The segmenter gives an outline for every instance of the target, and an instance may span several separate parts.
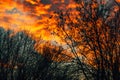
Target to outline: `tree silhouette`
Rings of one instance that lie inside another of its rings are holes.
[[[42,49],[43,49],[43,53],[37,52],[35,48],[37,48],[35,45],[36,42],[29,37],[25,32],[19,32],[14,34],[14,32],[10,30],[5,30],[2,28],[0,28],[0,79],[3,80],[39,80],[59,80],[63,79],[66,80],[69,78],[73,79],[72,78],[72,71],[74,71],[74,68],[70,67],[73,65],[71,63],[67,65],[66,62],[70,57],[71,59],[71,57],[64,54],[63,54],[62,50],[63,51],[62,47],[58,46],[55,46],[55,47],[49,43],[49,42],[44,45]],[[63,55],[66,57],[61,56],[59,55]],[[41,48],[39,47],[38,47],[39,50]],[[71,70],[71,73],[68,71]],[[68,74],[69,72],[69,76]]]
[[[14,35],[13,31],[9,30],[5,30],[2,28],[0,28],[0,79],[3,80],[27,80],[27,79],[31,80],[40,79],[45,80],[44,78],[50,76],[46,76],[47,72],[43,72],[46,71],[49,67],[50,65],[48,64],[52,64],[49,61],[36,51],[35,51],[34,47],[35,41],[33,40],[29,37],[23,32],[19,32],[15,34]]]
[[[77,61],[79,66],[81,66],[84,74],[86,78],[86,80],[91,80],[88,75],[92,74],[91,75],[93,76],[94,80],[119,80],[120,72],[120,57],[120,33],[120,23],[119,25],[120,19],[120,6],[118,2],[114,0],[112,2],[113,5],[101,2],[103,1],[101,0],[99,2],[96,0],[87,1],[79,0],[75,0],[76,4],[76,8],[72,8],[65,11],[61,11],[63,10],[57,12],[58,16],[56,16],[58,22],[57,26],[59,31],[56,34],[61,37],[66,44],[67,45],[70,47],[71,51],[74,55]],[[84,70],[82,63],[83,61],[90,66],[94,68],[93,69],[85,68]],[[81,57],[84,58],[84,60],[81,60]],[[88,72],[90,73],[85,73]]]

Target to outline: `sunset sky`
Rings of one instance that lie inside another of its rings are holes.
[[[14,30],[16,32],[23,30],[30,32],[32,32],[33,36],[38,39],[41,35],[42,39],[47,40],[51,40],[51,35],[56,28],[56,24],[55,26],[56,21],[53,17],[57,15],[53,12],[58,11],[63,10],[63,11],[69,8],[75,8],[76,5],[75,4],[73,1],[74,0],[0,0],[0,22],[1,22],[0,26],[4,27],[5,29],[9,29],[7,28]],[[59,39],[55,36],[54,37],[55,39]],[[115,0],[118,2],[120,2],[120,0]],[[52,20],[51,18],[52,15]]]
[[[54,31],[55,32],[58,30],[56,25],[57,21],[55,18],[55,17],[59,15],[55,14],[56,10],[57,11],[63,10],[62,11],[66,10],[70,8],[74,10],[74,9],[77,5],[72,1],[74,0],[0,0],[0,22],[1,22],[0,26],[4,28],[5,29],[9,29],[15,31],[13,32],[26,31],[30,37],[31,35],[34,40],[39,40],[41,39],[47,41],[55,41],[61,44],[61,43],[63,44],[61,40],[58,36],[54,35]],[[72,14],[76,16],[77,12],[76,14],[75,11],[71,11]],[[115,0],[118,2],[120,2],[120,0]],[[74,19],[74,16],[72,16],[72,19]],[[110,1],[109,4],[111,4]],[[90,0],[86,0],[88,1]]]
[[[87,44],[84,44],[84,39],[82,40],[81,36],[83,36],[83,34],[81,28],[86,28],[86,33],[88,29],[88,33],[89,32],[88,25],[89,26],[91,30],[94,24],[89,20],[87,21],[88,18],[86,17],[92,17],[93,20],[96,24],[97,29],[98,27],[98,31],[102,30],[102,21],[101,14],[103,18],[103,20],[105,15],[106,18],[106,14],[108,17],[105,23],[111,19],[113,19],[115,16],[115,12],[119,11],[119,6],[114,6],[115,1],[118,3],[116,4],[120,4],[120,0],[108,0],[104,0],[100,2],[100,0],[96,0],[94,1],[99,1],[98,3],[94,2],[92,3],[94,4],[90,4],[90,8],[89,9],[89,4],[85,10],[83,8],[84,4],[85,3],[80,2],[80,4],[75,3],[73,0],[0,0],[0,27],[4,28],[6,30],[13,30],[15,34],[18,32],[23,31],[34,40],[36,41],[35,47],[38,52],[43,52],[39,49],[43,49],[44,46],[44,42],[48,42],[49,43],[45,43],[45,45],[49,46],[51,49],[54,48],[51,44],[52,43],[53,45],[62,46],[66,51],[64,51],[65,55],[67,53],[70,55],[71,55],[72,49],[69,49],[73,47],[78,55],[81,55],[82,51],[80,50],[84,50],[83,44],[85,46]],[[57,12],[62,11],[64,15],[64,22],[62,25],[63,29],[65,29],[65,30],[68,35],[66,37],[66,35],[62,29],[60,33],[58,30],[60,29],[58,23],[59,22],[61,21],[62,24],[63,19],[60,19],[60,12],[58,15]],[[101,4],[105,4],[106,10],[107,8],[109,12],[104,13],[104,14],[98,9],[102,8],[101,7]],[[94,52],[90,51],[88,55],[89,58],[94,55],[89,54]],[[81,9],[81,11],[77,10],[76,11],[76,6],[80,8],[78,9]],[[66,13],[68,9],[69,11],[68,15],[65,15],[65,11]],[[100,14],[97,14],[97,10],[98,10],[100,11]],[[42,44],[38,42],[43,41],[43,44]],[[89,3],[90,0],[85,0]],[[88,13],[90,9],[91,13],[91,14]],[[89,48],[87,45],[88,49],[84,51],[86,51],[86,53]],[[86,22],[85,23],[84,18],[86,18]],[[102,35],[98,37],[105,37]],[[98,19],[95,19],[97,15]],[[59,35],[55,35],[58,33],[59,33]],[[68,46],[71,45],[72,45],[72,47]],[[109,9],[110,7],[111,5],[111,9]],[[88,12],[86,11],[88,8]],[[107,15],[108,13],[109,15],[109,16]],[[87,24],[87,27],[86,25],[84,24]],[[93,38],[92,38],[93,40],[95,39]],[[68,53],[67,50],[69,51]],[[63,41],[62,39],[63,37]]]
[[[23,30],[27,31],[28,32],[32,33],[32,34],[35,39],[39,39],[37,38],[42,37],[43,40],[49,40],[53,39],[50,37],[56,38],[56,39],[58,38],[54,36],[51,36],[52,31],[55,30],[55,21],[54,19],[50,19],[51,14],[52,15],[54,16],[54,11],[67,8],[69,7],[69,4],[67,4],[73,2],[70,0],[64,0],[66,1],[62,0],[0,0],[0,22],[1,22],[0,26],[5,28],[6,29],[11,29],[15,31],[16,32]]]

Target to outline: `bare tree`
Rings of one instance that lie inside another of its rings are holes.
[[[5,30],[2,28],[0,28],[0,79],[3,80],[39,80],[59,80],[64,79],[66,80],[69,75],[67,75],[68,68],[67,66],[62,64],[61,62],[64,61],[64,64],[66,64],[65,61],[71,60],[71,56],[67,55],[64,54],[65,50],[63,50],[62,46],[55,46],[50,43],[51,42],[46,42],[44,45],[45,46],[40,47],[40,44],[36,44],[35,46],[35,41],[30,38],[25,32],[19,32],[14,34],[13,31],[9,30]],[[42,49],[43,50],[42,52],[38,51]],[[41,44],[43,45],[43,43]],[[71,66],[70,64],[69,66]]]
[[[103,2],[103,0],[99,0],[101,1],[99,2],[96,0],[85,0],[87,1],[79,0],[75,0],[76,4],[76,8],[74,9],[72,8],[65,11],[58,11],[57,14],[60,15],[56,17],[58,21],[58,25],[57,23],[58,29],[58,33],[56,33],[57,35],[61,37],[66,44],[67,45],[70,47],[71,51],[76,59],[77,59],[78,65],[83,68],[83,72],[87,80],[91,79],[87,76],[92,73],[92,78],[93,76],[94,80],[119,80],[120,72],[120,22],[120,6],[118,2],[114,0],[108,4],[107,3],[109,2]],[[81,56],[83,56],[84,60],[85,63],[94,68],[95,69],[90,70],[88,67],[84,68],[83,67],[81,59]],[[87,73],[86,72],[86,71],[90,73],[89,74]]]
[[[2,28],[0,28],[0,79],[3,80],[31,80],[40,79],[44,80],[48,79],[51,75],[52,74],[48,75],[46,75],[50,72],[46,70],[48,70],[50,66],[50,64],[53,63],[47,60],[49,59],[47,59],[37,52],[34,48],[35,41],[33,40],[27,35],[23,32],[19,32],[15,34],[14,35],[13,31],[9,30],[5,30]],[[47,53],[47,51],[43,52],[46,53]]]

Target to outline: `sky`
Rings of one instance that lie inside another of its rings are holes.
[[[23,30],[28,32],[31,33],[32,37],[34,37],[34,39],[37,39],[42,38],[44,40],[56,40],[56,41],[60,42],[60,39],[56,36],[51,35],[56,29],[56,24],[55,26],[56,20],[54,18],[50,19],[51,16],[56,16],[55,11],[65,10],[69,8],[74,8],[75,2],[74,4],[73,0],[0,0],[0,22],[1,22],[0,26],[6,29],[11,29],[15,31],[15,32],[22,31],[24,31]],[[120,0],[116,0],[119,1],[120,3]]]
[[[0,22],[1,22],[0,26],[4,27],[5,29],[9,29],[8,28],[13,30],[17,32],[21,30],[26,30],[32,32],[35,37],[42,36],[43,36],[43,33],[45,37],[43,38],[46,40],[50,34],[48,27],[45,26],[47,26],[46,22],[49,18],[50,15],[53,14],[53,10],[58,7],[56,6],[59,4],[60,4],[60,0],[58,1],[54,1],[55,3],[52,2],[52,0],[40,0],[42,1],[38,0],[0,0]],[[57,5],[55,5],[56,3]]]
[[[73,0],[0,0],[0,27],[2,27],[7,30],[9,29],[14,31],[15,33],[20,31],[24,31],[33,39],[39,42],[39,40],[50,41],[54,44],[65,45],[62,47],[66,48],[68,47],[61,39],[59,36],[52,34],[55,32],[57,32],[58,28],[57,28],[58,26],[56,25],[57,21],[55,17],[59,15],[55,14],[55,11],[66,10],[70,8],[74,9],[76,6]],[[76,16],[75,11],[70,12]],[[72,21],[74,18],[74,16],[72,16]],[[119,2],[120,2],[120,0],[116,0]],[[51,17],[52,15],[52,19]]]

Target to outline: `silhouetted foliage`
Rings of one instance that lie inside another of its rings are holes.
[[[79,79],[77,76],[81,76],[80,75],[76,73],[77,68],[76,69],[76,65],[73,66],[74,63],[69,62],[69,63],[62,61],[56,62],[58,61],[53,60],[57,54],[60,55],[61,49],[51,49],[50,47],[44,46],[43,50],[44,54],[42,55],[36,51],[35,51],[34,47],[35,41],[33,40],[27,35],[23,32],[19,32],[14,34],[14,32],[10,30],[5,30],[2,28],[0,28],[0,80],[63,80],[77,80]],[[74,73],[75,72],[76,74],[76,78],[73,73]],[[52,54],[53,53],[56,53],[54,54],[56,55]],[[51,50],[52,52],[51,54]]]
[[[44,78],[47,73],[46,70],[48,69],[50,62],[46,59],[40,54],[39,54],[35,51],[34,46],[35,41],[32,40],[32,39],[22,32],[19,32],[15,34],[14,35],[12,31],[9,31],[11,30],[6,31],[2,28],[0,28],[0,79],[3,80],[32,80],[39,79],[46,80],[41,78]]]
[[[69,9],[66,11],[58,11],[58,13],[56,14],[60,15],[55,18],[59,19],[58,21],[58,27],[59,33],[56,33],[57,35],[61,37],[66,44],[67,45],[70,47],[71,51],[76,59],[78,64],[81,68],[83,74],[85,75],[86,79],[87,80],[91,80],[91,78],[89,78],[90,73],[91,74],[94,80],[119,80],[120,76],[120,22],[120,5],[114,0],[109,1],[105,4],[104,2],[108,0],[102,1],[104,0],[75,0],[77,6],[73,9],[74,8]],[[85,62],[86,64],[90,64],[88,65],[95,68],[93,69],[89,69],[88,67],[84,68],[82,62]],[[84,57],[84,60],[81,60],[81,57]],[[61,36],[62,33],[62,38]],[[88,73],[85,72],[90,72]]]

